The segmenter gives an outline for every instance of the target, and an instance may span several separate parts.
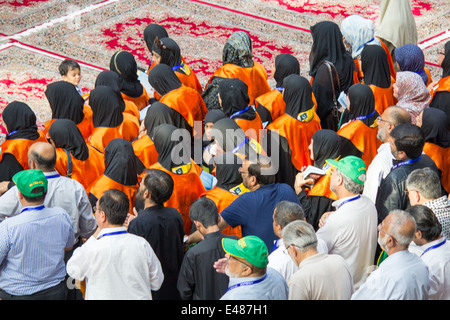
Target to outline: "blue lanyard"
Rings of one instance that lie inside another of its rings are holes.
[[[234,118],[234,117],[239,115],[247,111],[248,109],[249,111],[249,106],[248,106],[243,110],[241,110],[234,113],[229,117],[230,119]]]
[[[356,197],[349,199],[348,199],[341,203],[338,207],[338,210],[343,205],[350,202],[354,201],[360,198],[362,196],[358,195]]]
[[[435,245],[428,248],[422,253],[420,257],[422,257],[425,253],[429,251],[437,248],[445,244],[446,243],[446,239],[444,238],[445,239],[441,242]]]
[[[47,180],[50,179],[57,178],[61,176],[58,174],[53,174],[55,175],[46,176]]]
[[[7,134],[6,138],[8,138],[12,135],[19,132],[20,131],[16,130],[14,131],[13,131],[8,134]]]
[[[276,240],[274,243],[274,245],[272,251],[275,251],[278,247],[278,241],[280,240]]]
[[[236,152],[250,140],[248,139],[250,138],[246,137],[243,142],[242,142],[236,147],[231,151],[231,153],[235,153]]]
[[[171,68],[173,69],[171,70],[175,71],[180,68],[184,66],[184,64],[179,64],[181,65],[177,65]]]
[[[97,239],[98,240],[106,236],[111,236],[113,235],[124,234],[128,232],[125,230],[121,230],[123,231],[118,231],[109,233],[105,233],[99,236]]]
[[[26,211],[31,211],[35,210],[36,211],[43,210],[45,207],[45,205],[39,205],[41,206],[33,207],[27,207],[22,209],[20,213],[22,213]]]
[[[420,160],[421,158],[421,156],[419,156],[419,157],[415,159],[411,159],[406,161],[401,162],[395,165],[391,168],[391,171],[397,168],[407,164],[411,164],[416,162]]]
[[[276,87],[276,91],[277,89],[281,94],[284,89],[284,87]]]
[[[227,292],[236,288],[243,286],[247,286],[259,283],[266,279],[267,275],[266,273],[263,278],[257,280],[244,282],[239,283],[228,288],[226,292]]]
[[[358,51],[362,48],[367,44],[370,42],[374,41],[375,39],[376,38],[372,38],[372,39],[368,41],[359,47],[356,51]]]
[[[365,116],[361,116],[354,119],[353,121],[359,120],[363,120],[369,118],[375,114],[376,110],[375,110],[370,114]]]

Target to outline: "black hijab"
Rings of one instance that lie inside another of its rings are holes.
[[[36,116],[32,109],[26,104],[22,102],[17,101],[13,101],[7,105],[3,111],[2,116],[7,129],[8,133],[6,140],[17,139],[37,140],[39,137],[38,129],[36,123]]]
[[[346,92],[353,82],[353,72],[355,68],[354,62],[350,54],[346,50],[343,41],[343,37],[338,25],[331,21],[323,21],[316,24],[310,28],[313,42],[309,58],[310,66],[310,76],[315,77],[316,74],[322,62],[326,60],[332,63],[335,67],[339,76],[340,86],[341,91],[345,91]]]
[[[242,183],[242,177],[240,173],[239,174],[239,169],[242,165],[242,159],[234,154],[230,153],[225,153],[219,156],[214,157],[216,172],[215,177],[217,178],[217,182],[216,186],[220,188],[228,191]]]
[[[214,123],[221,119],[225,118],[226,116],[224,112],[222,110],[218,109],[212,109],[214,110],[210,110],[205,116],[204,120],[204,124],[209,123],[209,122]]]
[[[442,78],[444,78],[450,76],[450,41],[447,41],[444,47],[445,53],[445,57],[441,65],[441,66],[443,70],[442,74]]]
[[[181,55],[180,48],[176,42],[172,39],[168,37],[162,38],[157,37],[154,42],[151,50],[155,52],[162,57],[160,63],[168,65],[172,68],[182,64],[182,60]]]
[[[173,168],[190,163],[190,157],[187,157],[187,154],[183,153],[191,150],[190,143],[185,139],[176,133],[174,133],[178,128],[170,124],[161,124],[153,129],[151,140],[154,142],[155,148],[158,154],[158,163],[166,169],[172,172]]]
[[[96,79],[95,84],[95,88],[99,86],[107,86],[112,88],[116,94],[123,109],[122,112],[125,110],[125,102],[121,94],[121,86],[120,88],[121,83],[119,75],[116,72],[108,70],[107,70],[100,72]]]
[[[168,37],[168,33],[164,27],[158,24],[154,23],[153,23],[151,24],[150,24],[144,29],[143,36],[145,42],[148,50],[151,52],[154,41],[156,37],[163,38]]]
[[[224,46],[222,54],[222,61],[223,65],[228,64],[233,64],[242,67],[253,67],[254,63],[253,61],[252,48],[252,44],[250,36],[246,32],[242,31],[236,31],[231,34]]]
[[[183,85],[175,73],[172,68],[167,65],[163,64],[158,64],[152,68],[149,72],[148,76],[148,80],[150,84],[154,89],[158,93],[163,96],[169,92],[178,88],[179,88]]]
[[[230,152],[234,153],[238,152],[247,155],[248,153],[248,143],[245,143],[246,139],[246,136],[244,132],[234,120],[228,118],[224,118],[214,123],[211,133],[211,136],[215,139],[216,143],[226,152]]]
[[[192,133],[192,128],[182,116],[175,110],[169,107],[165,104],[158,101],[153,103],[147,112],[144,121],[144,125],[147,131],[147,135],[152,138],[153,129],[162,124],[170,124],[178,128],[188,130],[191,135]]]
[[[283,53],[285,54],[280,54],[276,56],[274,66],[275,64],[275,69],[274,78],[276,82],[276,87],[282,87],[284,78],[292,74],[300,74],[300,66],[298,61],[295,57],[290,54]]]
[[[54,143],[56,148],[61,148],[65,149],[71,153],[73,157],[79,160],[83,161],[88,159],[89,155],[89,150],[87,145],[79,129],[72,120],[65,119],[56,119],[52,124],[48,132],[50,137]]]
[[[289,115],[295,119],[300,120],[298,117],[300,113],[310,110],[314,105],[312,98],[312,89],[309,81],[305,78],[297,74],[291,74],[284,79],[283,84],[284,89],[283,98],[286,104],[285,113]]]
[[[120,78],[120,84],[121,92],[125,94],[130,97],[136,98],[142,96],[144,88],[138,79],[137,70],[137,65],[136,61],[134,57],[130,52],[124,51],[118,51],[111,57],[110,64],[110,69],[118,74]]]
[[[441,147],[446,148],[450,146],[450,133],[448,125],[449,121],[447,114],[443,111],[439,109],[435,108],[427,108],[423,110],[422,119],[422,125],[421,127],[425,137],[425,142],[429,142],[437,145]]]
[[[381,88],[389,88],[391,85],[391,77],[388,60],[385,50],[381,46],[375,45],[366,45],[362,51],[361,56],[361,69],[364,75],[364,83],[368,85],[374,85]]]
[[[107,86],[99,86],[91,91],[90,96],[89,102],[93,112],[93,123],[94,127],[111,127],[111,128],[119,126],[123,121],[123,110],[120,101],[112,88]]]
[[[104,175],[115,181],[123,185],[132,186],[138,184],[137,161],[132,144],[127,140],[119,138],[115,138],[109,142],[105,150],[105,168]]]
[[[251,120],[255,119],[256,115],[256,111],[251,107],[249,105],[250,100],[248,94],[248,87],[242,80],[235,78],[224,78],[219,84],[219,93],[222,103],[222,109],[225,115],[234,119],[240,119]],[[235,114],[244,110],[247,109],[247,110],[239,114]]]
[[[84,115],[83,110],[85,102],[84,100],[78,92],[73,84],[65,81],[60,81],[48,84],[45,93],[51,108],[52,112],[52,119],[69,119],[75,122],[77,125],[82,122]]]
[[[357,119],[362,121],[366,125],[370,127],[375,123],[375,121],[379,115],[375,110],[375,98],[372,89],[368,85],[364,84],[355,84],[350,87],[348,92],[348,96],[350,103],[349,117],[353,120],[357,118],[362,117],[363,118]],[[365,119],[364,117],[371,115]]]

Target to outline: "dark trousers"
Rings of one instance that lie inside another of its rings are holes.
[[[0,299],[3,300],[66,300],[67,290],[66,282],[62,281],[57,285],[53,287],[37,292],[31,295],[14,296],[0,289]]]

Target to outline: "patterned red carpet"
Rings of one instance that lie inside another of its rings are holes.
[[[288,0],[161,0],[157,1],[85,0],[45,1],[23,0],[0,1],[0,112],[10,101],[19,100],[28,103],[36,113],[40,124],[49,118],[50,110],[44,94],[45,85],[60,78],[56,69],[63,58],[72,58],[81,63],[83,80],[80,85],[83,91],[91,90],[98,72],[108,68],[110,57],[118,50],[127,50],[133,53],[141,67],[146,67],[150,60],[149,54],[142,39],[142,32],[149,23],[158,23],[164,26],[181,47],[183,56],[197,74],[202,84],[206,83],[211,74],[221,63],[222,48],[229,35],[234,31],[244,30],[252,36],[254,57],[265,66],[270,75],[271,63],[276,55],[283,52],[294,54],[301,63],[302,75],[308,77],[308,56],[311,44],[310,26],[322,20],[332,20],[338,23],[351,14],[359,14],[376,22],[379,14],[380,0]],[[424,1],[410,0],[411,6],[418,26],[419,44],[423,49],[433,76],[438,77],[440,72],[436,65],[438,48],[449,38],[450,4],[449,0],[434,0]]]

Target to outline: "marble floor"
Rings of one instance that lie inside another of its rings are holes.
[[[43,1],[23,0],[11,1],[0,1],[0,111],[11,101],[17,100],[26,102],[35,111],[40,125],[50,117],[50,109],[43,90],[48,83],[59,80],[58,65],[66,57],[80,62],[83,77],[80,86],[86,92],[93,88],[96,76],[101,71],[109,68],[110,57],[118,50],[127,50],[134,54],[139,66],[144,68],[149,64],[150,57],[142,36],[143,29],[150,23],[158,23],[164,26],[180,46],[186,61],[196,72],[201,83],[205,84],[213,72],[221,63],[222,48],[229,35],[234,31],[243,30],[251,34],[254,57],[265,66],[269,74],[274,57],[280,53],[291,53],[300,60],[302,75],[308,77],[308,57],[311,44],[310,27],[321,20],[332,20],[338,23],[351,14],[359,14],[374,21],[376,25],[379,14],[380,0],[341,0],[337,1],[303,0],[167,0],[152,1],[134,0],[129,1],[115,0],[51,0]],[[436,64],[438,51],[450,37],[450,0],[415,1],[410,0],[418,29],[419,45],[424,51],[427,64],[434,78],[440,77],[440,70]]]

